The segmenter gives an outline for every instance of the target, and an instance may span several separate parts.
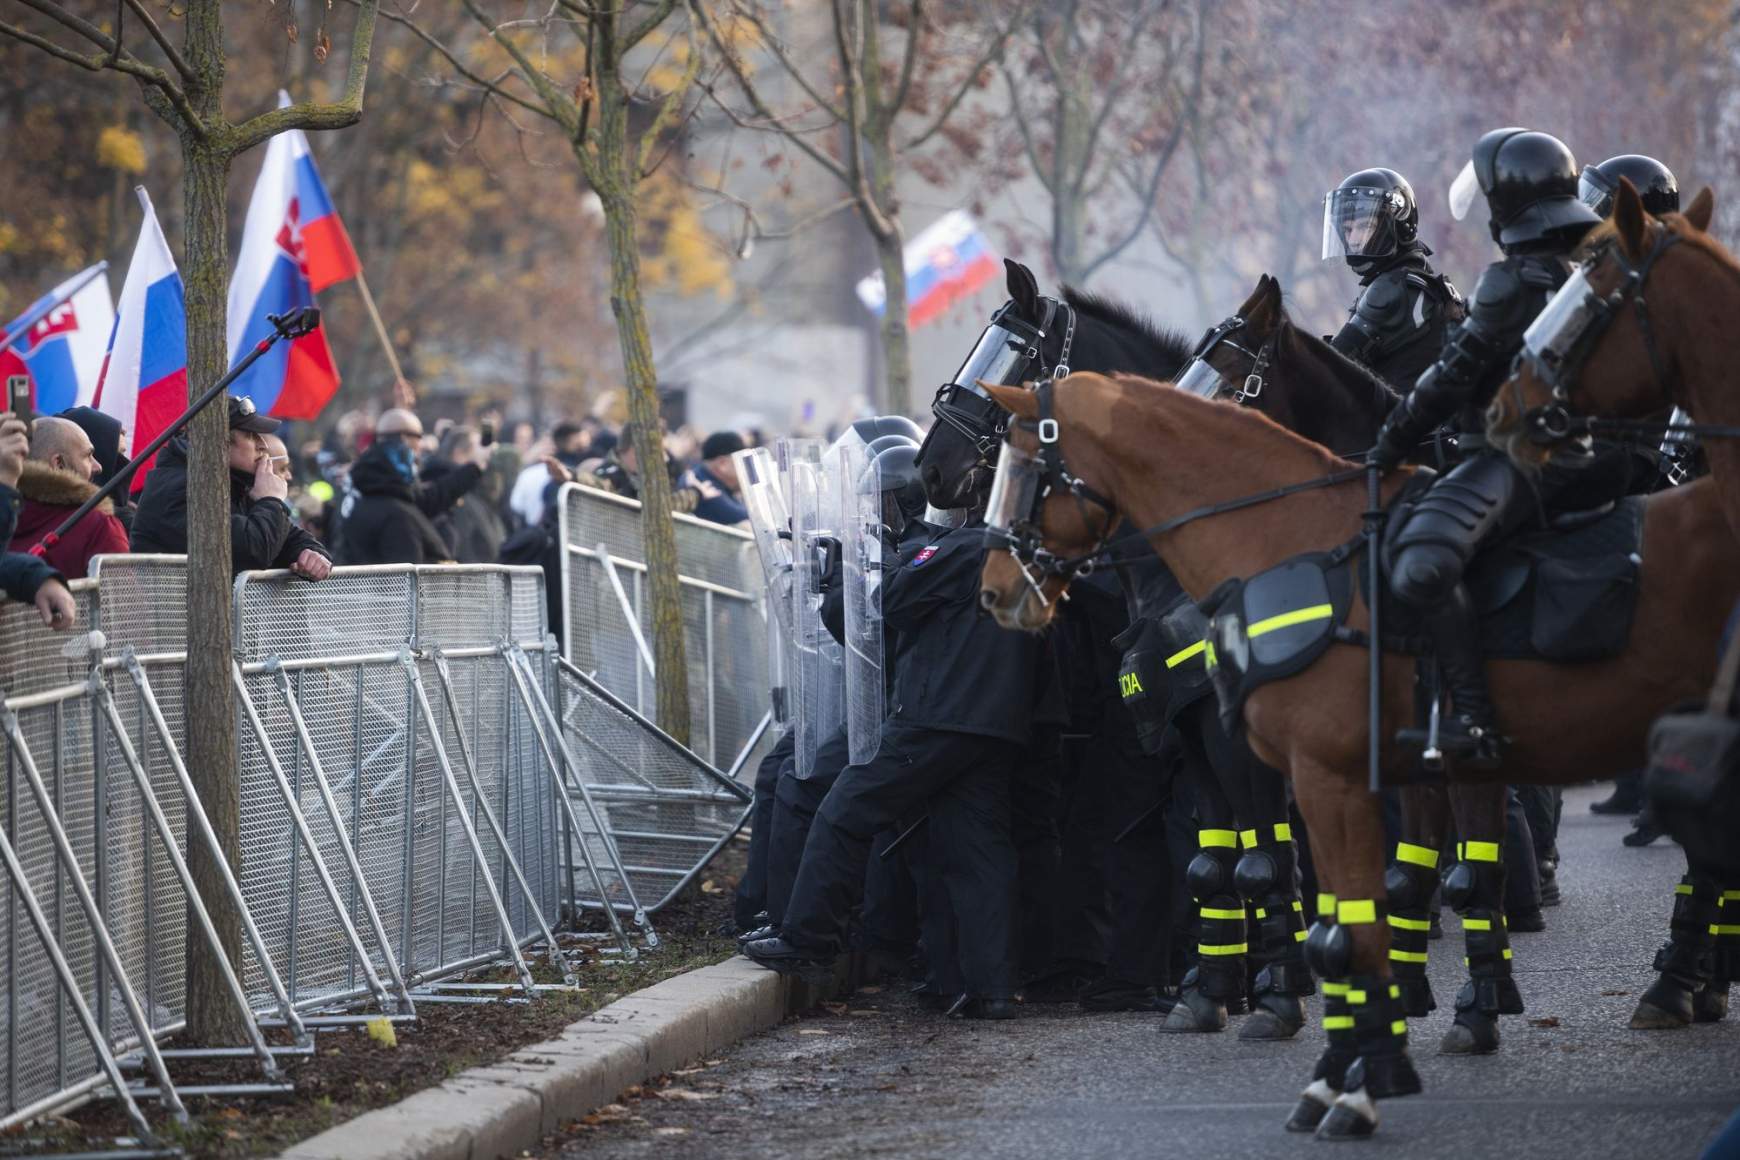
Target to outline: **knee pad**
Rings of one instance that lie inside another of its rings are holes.
[[[1274,889],[1279,879],[1279,868],[1271,855],[1261,850],[1251,850],[1244,853],[1236,864],[1233,877],[1234,890],[1245,899],[1258,900],[1266,898]]]
[[[1386,871],[1384,883],[1390,911],[1420,911],[1428,908],[1437,877],[1436,872],[1429,867],[1399,862],[1390,865]]]
[[[1205,850],[1198,853],[1186,867],[1186,884],[1193,897],[1200,900],[1223,896],[1232,892],[1232,885],[1222,860],[1213,853]]]
[[[1305,944],[1305,957],[1307,965],[1321,977],[1327,979],[1344,978],[1350,972],[1353,953],[1352,937],[1348,929],[1338,924],[1331,925],[1320,919],[1309,930]]]
[[[1442,543],[1431,542],[1410,544],[1400,548],[1392,567],[1392,590],[1398,598],[1416,609],[1427,609],[1445,600],[1461,580],[1465,561],[1459,553]]]
[[[1459,862],[1445,875],[1443,880],[1445,901],[1454,909],[1459,911],[1465,910],[1475,901],[1478,883],[1475,867],[1465,862]]]

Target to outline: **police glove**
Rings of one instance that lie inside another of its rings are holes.
[[[1379,433],[1375,447],[1368,453],[1367,462],[1377,467],[1383,472],[1387,472],[1398,466],[1407,456],[1412,449],[1412,441],[1403,436],[1394,425],[1387,424]]]

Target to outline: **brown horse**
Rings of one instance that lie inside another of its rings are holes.
[[[1405,1051],[1405,1021],[1391,984],[1384,907],[1384,843],[1377,801],[1366,788],[1366,650],[1337,642],[1303,673],[1257,688],[1242,711],[1253,751],[1292,777],[1327,892],[1308,949],[1327,979],[1324,1024],[1330,1041],[1290,1126],[1338,1138],[1369,1134],[1377,1122],[1373,1100],[1420,1090]],[[1663,708],[1703,692],[1714,676],[1714,641],[1740,587],[1740,544],[1718,533],[1723,519],[1710,484],[1702,481],[1647,500],[1645,560],[1673,560],[1673,567],[1644,566],[1633,630],[1621,656],[1572,666],[1538,661],[1494,661],[1490,678],[1512,742],[1501,767],[1469,775],[1486,781],[1570,784],[1634,768],[1642,761],[1647,727]],[[1045,549],[1061,560],[1093,553],[1121,517],[1149,528],[1203,507],[1347,471],[1349,464],[1259,415],[1131,378],[1077,374],[1053,389],[1058,456],[1075,485],[1052,488],[1031,519]],[[1355,538],[1362,524],[1363,490],[1351,480],[1180,524],[1149,539],[1189,592],[1200,598],[1230,578],[1250,576],[1303,553],[1324,551]],[[1016,554],[993,544],[983,568],[981,600],[1006,627],[1037,631],[1048,623],[1070,577],[1048,571],[1036,576]],[[1412,719],[1414,664],[1410,657],[1389,656],[1383,666],[1382,757],[1387,769],[1413,759],[1390,739]],[[1010,444],[1032,456],[1038,445],[1039,397],[1027,389],[995,388],[996,400],[1025,423],[1011,431]],[[1502,832],[1463,831],[1467,860],[1496,859]],[[1358,631],[1368,620],[1356,595],[1347,623]],[[1389,477],[1386,493],[1401,486],[1405,472]]]
[[[1713,192],[1704,188],[1683,213],[1652,217],[1629,182],[1622,179],[1611,220],[1593,230],[1579,249],[1590,293],[1609,302],[1608,314],[1595,319],[1563,368],[1548,369],[1533,357],[1523,357],[1518,373],[1500,390],[1488,413],[1488,435],[1525,468],[1539,468],[1559,446],[1534,429],[1529,419],[1557,403],[1574,416],[1637,419],[1658,415],[1676,404],[1701,423],[1740,425],[1740,392],[1733,389],[1735,319],[1740,317],[1740,261],[1707,232],[1713,210]],[[1732,532],[1740,537],[1740,439],[1710,439],[1705,450]],[[1641,268],[1641,281],[1630,277]]]

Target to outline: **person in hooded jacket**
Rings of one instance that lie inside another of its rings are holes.
[[[103,487],[131,462],[123,450],[125,443],[125,428],[118,419],[88,406],[78,406],[60,412],[58,417],[77,424],[89,439],[100,471],[90,481],[98,488]],[[115,517],[125,529],[130,529],[136,507],[127,489],[123,487],[109,497]]]
[[[354,463],[349,476],[350,491],[340,512],[339,557],[343,564],[435,563],[455,559],[455,551],[433,523],[478,486],[483,468],[476,462],[465,463],[433,480],[420,480],[415,452],[423,434],[420,422],[412,412],[395,408],[382,414],[372,446]]]
[[[79,426],[64,418],[42,417],[33,424],[29,454],[16,485],[24,500],[11,541],[11,551],[26,552],[45,538],[99,490],[92,478],[101,470],[89,438]],[[113,513],[112,503],[107,498],[44,552],[44,559],[69,580],[87,577],[91,558],[100,554],[129,552],[128,533]]]
[[[277,431],[280,421],[256,414],[250,398],[228,398],[230,489],[230,519],[233,572],[285,568],[312,582],[326,578],[333,564],[328,549],[299,526],[287,500],[288,486],[275,470],[259,436]],[[130,528],[132,552],[185,554],[188,547],[187,518],[188,441],[180,436],[168,442],[156,455]]]

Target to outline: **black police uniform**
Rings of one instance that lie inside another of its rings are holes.
[[[787,729],[758,765],[754,785],[749,848],[745,873],[740,880],[734,901],[734,923],[738,931],[748,931],[760,925],[762,916],[769,913],[768,890],[768,859],[772,843],[775,797],[782,769],[794,763],[796,729]]]
[[[1466,306],[1450,279],[1434,270],[1428,259],[1431,251],[1416,239],[1401,246],[1392,257],[1369,260],[1361,275],[1361,292],[1346,323],[1330,341],[1335,348],[1369,368],[1399,391],[1407,391],[1438,355],[1449,329],[1466,314]]]
[[[984,997],[1005,997],[1013,992],[1012,941],[1015,867],[1006,827],[995,831],[999,788],[1006,811],[1008,772],[1030,739],[1041,645],[1037,637],[1003,630],[981,610],[978,600],[982,550],[981,524],[942,533],[888,576],[883,591],[884,626],[898,632],[891,714],[883,725],[880,748],[871,761],[848,766],[822,803],[809,835],[799,875],[781,927],[784,942],[801,952],[824,957],[840,950],[848,914],[862,887],[872,839],[930,800],[935,845],[939,805],[975,829],[974,840],[956,842],[966,863],[950,874],[949,894],[960,928],[962,966]],[[750,952],[772,949],[751,943]]]

